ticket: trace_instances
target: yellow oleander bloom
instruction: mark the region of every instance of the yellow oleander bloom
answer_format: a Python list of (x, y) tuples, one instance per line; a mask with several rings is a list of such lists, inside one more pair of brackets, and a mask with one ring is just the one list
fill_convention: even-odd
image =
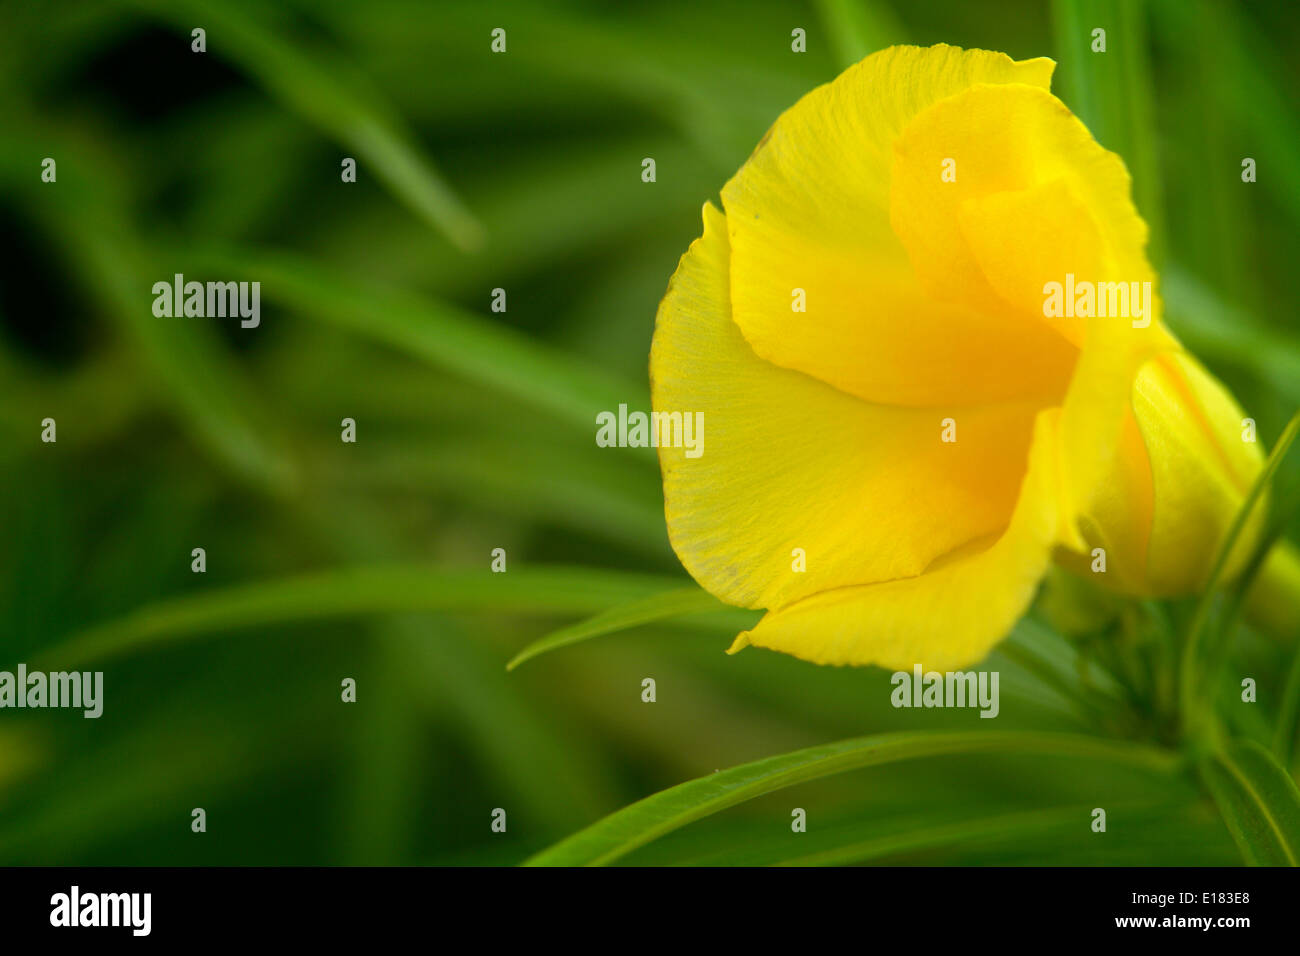
[[(709, 439), (700, 458), (661, 446), (667, 525), (674, 549), (695, 580), (727, 603), (768, 610), (761, 623), (735, 640), (823, 663), (949, 669), (979, 661), (1025, 611), (1053, 559), (1091, 574), (1097, 548), (1105, 550), (1104, 583), (1123, 593), (1161, 595), (1192, 592), (1203, 584), (1216, 547), (1262, 462), (1257, 445), (1241, 441), (1242, 412), (1165, 330), (1145, 248), (1146, 228), (1130, 200), (1130, 179), (1120, 158), (1102, 148), (1048, 88), (1054, 63), (944, 46), (891, 48), (869, 57), (785, 112), (722, 192), (723, 212), (706, 203), (703, 234), (684, 255), (659, 310), (650, 360), (654, 410), (702, 412)], [(1125, 312), (1115, 282), (1134, 292)]]

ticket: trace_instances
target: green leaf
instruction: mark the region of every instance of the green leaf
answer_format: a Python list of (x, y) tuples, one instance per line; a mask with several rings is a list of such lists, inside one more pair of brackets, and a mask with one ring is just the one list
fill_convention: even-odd
[(589, 613), (610, 604), (661, 591), (674, 580), (662, 577), (582, 568), (554, 567), (521, 569), (495, 575), (486, 568), (469, 570), (405, 565), (377, 565), (315, 573), (287, 579), (234, 586), (154, 603), (118, 620), (92, 628), (43, 653), (41, 659), (66, 668), (174, 642), (186, 637), (226, 630), (347, 616), (406, 611), (490, 611), (496, 613)]
[(6, 729), (0, 732), (0, 795), (4, 795), (30, 772), (49, 759), (28, 735), (14, 729)]
[(1090, 717), (1096, 717), (1101, 710), (1112, 710), (1120, 705), (1119, 687), (1106, 671), (1081, 657), (1077, 649), (1061, 635), (1029, 615), (1017, 623), (1012, 631), (996, 649), (998, 653), (1019, 665)]
[(1291, 664), (1283, 691), (1282, 700), (1276, 720), (1273, 742), (1273, 752), (1285, 767), (1290, 765), (1295, 735), (1297, 715), (1300, 714), (1300, 646), (1293, 650)]
[[(309, 56), (232, 3), (201, 4), (183, 0), (130, 0), (131, 4), (172, 24), (188, 34), (196, 22), (206, 26), (213, 54), (226, 57), (255, 78), (288, 108), (359, 155), (394, 195), (463, 250), (480, 247), (484, 238), (482, 227), (419, 150), (375, 92), (363, 93), (363, 77), (351, 75), (345, 80), (338, 78), (343, 64), (323, 62), (319, 55)], [(329, 174), (338, 176), (337, 166)]]
[[(507, 669), (512, 670), (524, 662), (547, 652), (592, 638), (630, 629), (644, 624), (711, 611), (728, 610), (728, 606), (698, 587), (689, 587), (651, 596), (626, 603), (602, 612), (588, 619), (551, 633), (529, 644), (507, 664)], [(753, 612), (740, 611), (736, 613), (736, 624), (742, 629), (752, 623)]]
[(1160, 283), (1170, 326), (1194, 353), (1202, 357), (1233, 365), (1252, 376), (1261, 378), (1292, 403), (1300, 403), (1300, 350), (1293, 338), (1263, 324), (1251, 313), (1226, 302), (1198, 277), (1174, 265), (1163, 270)]
[[(1087, 828), (1092, 808), (1089, 804), (1070, 807), (1008, 813), (963, 820), (954, 823), (911, 827), (898, 832), (881, 833), (869, 839), (780, 861), (778, 866), (846, 866), (913, 851), (948, 847), (969, 842), (973, 843), (1040, 848), (1049, 840), (1053, 846)], [(1141, 818), (1144, 823), (1157, 821), (1173, 807), (1164, 806), (1115, 807), (1108, 804), (1108, 812), (1116, 818), (1121, 812), (1129, 819)]]
[[(532, 850), (582, 825), (619, 803), (621, 788), (617, 786), (615, 769), (604, 759), (599, 741), (593, 736), (566, 734), (567, 718), (550, 693), (553, 687), (526, 688), (501, 669), (498, 648), (475, 640), (471, 630), (454, 621), (439, 621), (439, 633), (447, 633), (448, 640), (429, 640), (427, 626), (411, 628), (401, 652), (413, 699), (422, 701), (422, 707), (437, 726), (455, 730), (474, 763), (484, 768), (491, 793), (510, 788), (497, 799), (510, 799), (529, 829), (537, 826), (542, 832), (528, 837), (525, 847)], [(416, 756), (417, 778), (429, 775), (424, 756)], [(476, 777), (460, 763), (446, 768), (467, 778)]]
[[(1148, 255), (1157, 267), (1162, 263), (1164, 248), (1164, 225), (1162, 179), (1152, 133), (1155, 111), (1146, 29), (1146, 5), (1140, 0), (1053, 0), (1052, 17), (1059, 66), (1058, 81), (1061, 96), (1103, 146), (1119, 154), (1132, 176), (1135, 205), (1149, 227)], [(1106, 52), (1092, 52), (1092, 31), (1098, 27), (1106, 31)]]
[(222, 347), (213, 326), (179, 320), (158, 321), (142, 302), (150, 283), (140, 257), (132, 253), (131, 240), (119, 226), (110, 233), (85, 230), (79, 241), (84, 268), (96, 283), (96, 289), (148, 372), (163, 385), (168, 403), (174, 406), (179, 421), (192, 427), (196, 441), (233, 472), (266, 492), (291, 494), (301, 477), (292, 459), (259, 418), (259, 396), (227, 350)]
[[(617, 409), (619, 403), (646, 408), (650, 400), (644, 384), (623, 381), (491, 320), (447, 303), (341, 276), (337, 271), (323, 269), (303, 259), (276, 253), (230, 253), (211, 250), (196, 257), (207, 267), (231, 274), (260, 275), (265, 299), (368, 338), (531, 403), (595, 434), (597, 412)], [(630, 449), (648, 461), (654, 460), (654, 449)]]
[(841, 70), (852, 66), (868, 55), (891, 45), (905, 42), (905, 32), (891, 10), (870, 0), (815, 0), (815, 7), (825, 28), (826, 40), (834, 47), (836, 63)]
[(1274, 474), (1300, 430), (1300, 411), (1287, 425), (1256, 479), (1219, 547), (1207, 582), (1196, 608), (1189, 631), (1180, 667), (1181, 707), (1185, 726), (1189, 727), (1206, 719), (1208, 711), (1198, 709), (1197, 700), (1203, 681), (1205, 635), (1212, 605), (1220, 586), (1229, 559), (1256, 506), (1269, 488)]
[(1201, 764), (1202, 776), (1246, 862), (1251, 865), (1300, 866), (1300, 791), (1285, 769), (1263, 748), (1252, 741), (1236, 741), (1206, 757)]
[(907, 760), (956, 754), (1038, 754), (1065, 755), (1121, 762), (1168, 774), (1181, 763), (1175, 754), (1143, 746), (1077, 734), (991, 732), (907, 732), (877, 735), (836, 742), (764, 759), (680, 784), (632, 804), (526, 861), (526, 865), (603, 865), (685, 825), (764, 794), (842, 772)]
[[(1247, 5), (1227, 4), (1204, 0), (1195, 3), (1169, 0), (1151, 5), (1161, 35), (1177, 49), (1214, 44), (1211, 53), (1227, 82), (1212, 82), (1199, 74), (1194, 93), (1201, 110), (1232, 121), (1233, 149), (1238, 142), (1251, 142), (1250, 156), (1265, 157), (1277, 173), (1259, 180), (1260, 188), (1270, 191), (1270, 200), (1289, 213), (1293, 221), (1300, 218), (1300, 140), (1295, 119), (1294, 97), (1285, 92), (1293, 86), (1291, 63), (1282, 46), (1264, 32), (1267, 19), (1252, 16)], [(1240, 172), (1240, 155), (1232, 151), (1226, 173), (1236, 180)], [(1205, 142), (1204, 133), (1197, 131), (1197, 142)]]
[[(580, 451), (555, 439), (574, 437), (564, 426), (547, 431), (535, 417), (528, 417), (528, 435), (499, 437), (492, 440), (464, 439), (436, 448), (403, 446), (378, 439), (368, 445), (366, 459), (335, 460), (312, 471), (317, 480), (344, 487), (359, 485), (380, 492), (446, 496), (456, 505), (525, 523), (545, 523), (574, 530), (665, 562), (676, 563), (666, 537), (659, 476), (638, 457), (605, 454), (586, 437)], [(504, 415), (502, 396), (478, 390), (454, 408), (462, 423), (471, 428), (473, 403)], [(484, 431), (504, 431), (499, 423), (484, 421)]]
[(60, 151), (81, 156), (81, 162), (61, 169), (57, 190), (44, 191), (31, 207), (34, 216), (63, 247), (68, 261), (62, 264), (86, 287), (120, 331), (132, 359), (140, 364), (129, 372), (161, 384), (161, 397), (195, 441), (243, 480), (263, 491), (288, 493), (299, 479), (295, 463), (262, 422), (265, 403), (209, 325), (176, 319), (161, 321), (150, 310), (152, 282), (168, 276), (152, 271), (160, 260), (149, 256), (133, 227), (123, 185), (113, 174), (117, 157), (82, 141), (40, 129), (25, 108), (6, 108), (6, 136), (0, 143), (0, 177), (17, 198), (30, 196), (25, 164), (33, 152)]

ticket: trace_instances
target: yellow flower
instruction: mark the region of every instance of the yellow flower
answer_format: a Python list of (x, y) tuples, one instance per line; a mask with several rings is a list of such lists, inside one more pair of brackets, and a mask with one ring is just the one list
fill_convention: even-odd
[[(732, 649), (754, 644), (822, 663), (953, 669), (980, 660), (1024, 612), (1054, 559), (1125, 593), (1168, 596), (1202, 587), (1216, 548), (1260, 466), (1259, 445), (1241, 440), (1243, 412), (1165, 329), (1126, 168), (1048, 91), (1054, 63), (944, 46), (891, 48), (871, 56), (784, 112), (721, 194), (725, 213), (706, 203), (703, 233), (684, 255), (658, 312), (650, 361), (654, 410), (701, 413), (709, 437), (700, 458), (660, 447), (669, 537), (683, 564), (701, 585), (728, 603), (769, 611)], [(1133, 292), (1125, 311), (1114, 282)]]

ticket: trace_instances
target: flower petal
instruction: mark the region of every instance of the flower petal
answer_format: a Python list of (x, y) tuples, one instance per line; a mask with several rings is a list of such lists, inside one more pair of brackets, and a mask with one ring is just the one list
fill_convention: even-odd
[[(1083, 281), (1153, 282), (1154, 274), (1144, 255), (1147, 229), (1130, 200), (1131, 181), (1120, 157), (1103, 148), (1058, 99), (1042, 89), (1025, 85), (978, 85), (934, 105), (916, 117), (895, 145), (891, 220), (928, 295), (990, 311), (1011, 310), (1052, 326), (1080, 345), (1084, 337), (1083, 323), (1043, 318), (1044, 286), (1049, 281), (1064, 282), (1066, 272)], [(936, 172), (945, 157), (956, 160), (956, 182), (942, 182)]]
[[(918, 112), (977, 83), (1049, 83), (1053, 64), (1046, 59), (1017, 63), (1000, 54), (938, 46), (927, 49), (895, 47), (869, 57), (830, 83), (811, 92), (778, 119), (761, 145), (723, 190), (732, 250), (733, 317), (756, 353), (775, 364), (805, 372), (868, 401), (913, 406), (967, 404), (1060, 396), (1074, 354), (1043, 324), (930, 299), (912, 275), (905, 252), (890, 224), (890, 184), (894, 141)], [(807, 312), (793, 311), (794, 290), (804, 290)]]
[[(669, 538), (687, 570), (708, 590), (732, 604), (775, 608), (822, 590), (919, 574), (943, 555), (1002, 531), (1010, 518), (1023, 472), (1036, 409), (1031, 402), (952, 412), (870, 405), (801, 373), (774, 366), (756, 356), (729, 317), (726, 218), (711, 205), (704, 206), (704, 233), (684, 255), (658, 313), (651, 358), (652, 398), (656, 411), (703, 412), (704, 440), (701, 457), (690, 458), (682, 448), (660, 448)], [(957, 442), (941, 442), (943, 417), (955, 418)], [(791, 569), (796, 547), (805, 550), (806, 572)]]
[[(1172, 350), (1145, 361), (1136, 378), (1120, 450), (1083, 515), (1081, 525), (1088, 548), (1103, 547), (1107, 554), (1106, 576), (1098, 580), (1115, 591), (1135, 595), (1166, 597), (1195, 593), (1203, 587), (1221, 541), (1242, 504), (1263, 461), (1259, 444), (1242, 440), (1243, 414), (1227, 391), (1186, 353)], [(1246, 559), (1264, 517), (1263, 508), (1256, 513), (1235, 548), (1226, 573), (1234, 574)], [(1063, 556), (1063, 563), (1080, 573), (1088, 572), (1088, 559)]]
[(963, 667), (981, 659), (1005, 635), (1028, 606), (1049, 563), (1058, 524), (1060, 464), (1058, 439), (1059, 409), (1045, 409), (1036, 420), (1029, 466), (1009, 528), (993, 545), (980, 552), (953, 559), (918, 577), (824, 592), (777, 611), (770, 611), (753, 630), (740, 635), (731, 649), (735, 651), (748, 644), (788, 653), (806, 660), (826, 664), (875, 664), (900, 671), (918, 664), (927, 669), (947, 670)]
[[(1264, 461), (1259, 444), (1242, 440), (1243, 413), (1230, 394), (1186, 353), (1169, 353), (1145, 364), (1134, 388), (1135, 414), (1150, 457), (1154, 504), (1145, 591), (1156, 596), (1194, 593), (1203, 587), (1221, 541), (1230, 526)], [(1233, 574), (1246, 559), (1264, 516), (1264, 509), (1259, 509), (1236, 545), (1226, 573)]]

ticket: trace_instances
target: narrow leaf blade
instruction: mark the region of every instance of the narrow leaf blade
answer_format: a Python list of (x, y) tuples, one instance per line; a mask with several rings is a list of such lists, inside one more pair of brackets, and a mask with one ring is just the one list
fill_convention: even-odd
[(1202, 776), (1246, 862), (1251, 865), (1300, 866), (1300, 791), (1285, 769), (1263, 748), (1252, 741), (1237, 741), (1205, 758), (1201, 768)]
[(42, 654), (42, 659), (67, 668), (219, 631), (323, 619), (383, 613), (425, 611), (490, 611), (494, 613), (555, 613), (586, 614), (614, 603), (664, 590), (671, 578), (590, 569), (558, 567), (523, 569), (500, 575), (477, 569), (451, 569), (413, 565), (377, 565), (333, 570), (290, 578), (228, 587), (161, 601), (81, 633)]
[(852, 739), (821, 745), (753, 762), (680, 784), (634, 803), (527, 860), (526, 865), (543, 866), (603, 865), (614, 861), (641, 846), (690, 823), (759, 796), (794, 785), (848, 771), (900, 761), (957, 754), (1065, 754), (1133, 764), (1166, 773), (1177, 767), (1178, 757), (1162, 750), (1081, 735), (1044, 733), (994, 732), (931, 733), (901, 732)]
[(718, 599), (697, 587), (690, 587), (654, 595), (622, 604), (582, 621), (551, 633), (529, 644), (507, 664), (507, 670), (512, 670), (524, 662), (547, 652), (593, 638), (623, 631), (645, 624), (727, 608)]

